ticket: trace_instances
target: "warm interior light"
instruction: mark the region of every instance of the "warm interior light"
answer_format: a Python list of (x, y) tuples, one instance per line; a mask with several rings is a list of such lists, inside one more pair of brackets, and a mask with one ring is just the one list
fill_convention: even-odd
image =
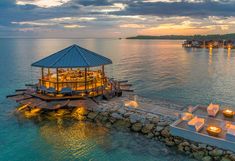
[(193, 115), (190, 113), (184, 112), (186, 113), (182, 113), (181, 115), (181, 119), (186, 121), (192, 119)]
[(41, 108), (36, 108), (38, 107), (35, 108), (28, 111), (26, 111), (24, 112), (24, 116), (27, 118), (31, 118), (38, 115), (41, 110)]
[(224, 111), (223, 109), (223, 115), (226, 117), (233, 117), (234, 116), (234, 112), (233, 111), (229, 109), (225, 109)]
[(18, 108), (17, 110), (20, 111), (26, 108), (26, 106), (27, 108), (30, 103), (23, 105)]
[(134, 108), (138, 107), (138, 103), (135, 101), (129, 101), (125, 103), (125, 106), (128, 107), (136, 107)]
[(215, 136), (217, 136), (221, 133), (222, 129), (220, 127), (214, 126), (208, 126), (206, 130), (207, 131), (209, 135), (217, 137)]
[[(45, 73), (39, 83), (47, 88), (53, 88), (57, 90), (57, 91), (61, 91), (64, 88), (71, 88), (71, 90), (76, 91), (82, 91), (96, 89), (102, 90), (100, 88), (104, 86), (102, 89), (109, 90), (111, 90), (111, 85), (108, 85), (109, 83), (105, 76), (102, 72), (101, 70), (88, 70), (87, 72), (76, 68), (77, 69), (62, 69), (62, 68), (58, 70), (58, 78), (57, 76), (57, 72), (49, 70), (48, 71), (46, 75)], [(57, 97), (62, 97), (63, 95), (56, 94)], [(51, 96), (55, 96), (53, 93)]]
[(138, 102), (137, 101), (137, 95), (135, 95), (134, 98), (134, 100), (129, 101), (125, 102), (125, 106), (128, 107), (134, 107), (135, 108), (139, 106)]
[(211, 44), (209, 44), (209, 48), (212, 49), (213, 47), (213, 45)]

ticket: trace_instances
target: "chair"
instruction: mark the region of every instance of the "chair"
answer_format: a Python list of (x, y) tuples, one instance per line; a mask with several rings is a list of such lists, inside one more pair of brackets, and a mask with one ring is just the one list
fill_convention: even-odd
[(47, 89), (46, 87), (42, 85), (43, 86), (39, 86), (39, 91), (43, 93), (44, 93), (48, 90)]
[(205, 123), (205, 119), (197, 117), (196, 115), (195, 117), (188, 122), (188, 126), (189, 130), (191, 130), (197, 132), (198, 132), (204, 127)]
[(219, 105), (217, 104), (213, 104), (211, 103), (207, 108), (208, 115), (211, 116), (215, 117), (219, 111)]
[(229, 125), (229, 127), (227, 129), (226, 138), (227, 140), (235, 142), (235, 125)]
[(56, 94), (56, 92), (55, 88), (51, 87), (50, 87), (45, 91), (49, 94)]
[(62, 89), (60, 92), (61, 94), (68, 95), (72, 95), (73, 91), (71, 88), (67, 87), (63, 88)]
[(186, 112), (182, 113), (180, 113), (179, 117), (181, 120), (188, 121), (192, 119), (193, 117), (194, 116), (190, 113)]

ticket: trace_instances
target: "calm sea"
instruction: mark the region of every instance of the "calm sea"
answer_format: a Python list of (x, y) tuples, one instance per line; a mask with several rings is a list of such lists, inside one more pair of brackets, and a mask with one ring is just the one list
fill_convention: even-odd
[(107, 129), (90, 124), (79, 123), (68, 120), (59, 120), (48, 122), (36, 122), (28, 120), (23, 120), (13, 115), (13, 110), (17, 104), (8, 100), (4, 97), (18, 88), (23, 88), (25, 83), (30, 83), (35, 82), (40, 73), (38, 69), (30, 67), (31, 63), (50, 54), (73, 44), (77, 44), (113, 59), (113, 64), (105, 68), (109, 76), (122, 80), (128, 80), (132, 83), (136, 93), (145, 97), (155, 100), (162, 99), (187, 106), (187, 105), (206, 104), (213, 102), (235, 107), (235, 51), (228, 52), (226, 49), (214, 49), (210, 51), (207, 49), (185, 49), (181, 47), (181, 41), (159, 40), (126, 40), (104, 39), (0, 39), (0, 150), (0, 160), (7, 160), (11, 161), (18, 160), (30, 161), (39, 160), (73, 160), (116, 161), (169, 160), (189, 160), (188, 158), (161, 144), (132, 133)]

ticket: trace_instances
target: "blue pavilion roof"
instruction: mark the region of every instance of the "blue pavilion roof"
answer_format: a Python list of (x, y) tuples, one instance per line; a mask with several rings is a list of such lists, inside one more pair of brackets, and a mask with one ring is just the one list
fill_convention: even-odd
[(94, 67), (104, 65), (112, 64), (112, 61), (109, 59), (105, 57), (91, 51), (83, 48), (77, 45), (73, 45), (71, 46), (66, 48), (53, 54), (38, 61), (33, 63), (31, 66), (39, 67), (52, 68), (67, 68), (86, 67)]

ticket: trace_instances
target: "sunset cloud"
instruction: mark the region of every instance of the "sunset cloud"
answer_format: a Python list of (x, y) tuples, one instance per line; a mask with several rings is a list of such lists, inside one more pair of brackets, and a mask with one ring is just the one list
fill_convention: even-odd
[(146, 26), (142, 24), (123, 24), (119, 26), (122, 28), (143, 28)]
[(84, 26), (83, 26), (75, 24), (72, 24), (68, 25), (64, 25), (64, 28), (71, 28), (69, 29), (79, 28), (86, 27)]

